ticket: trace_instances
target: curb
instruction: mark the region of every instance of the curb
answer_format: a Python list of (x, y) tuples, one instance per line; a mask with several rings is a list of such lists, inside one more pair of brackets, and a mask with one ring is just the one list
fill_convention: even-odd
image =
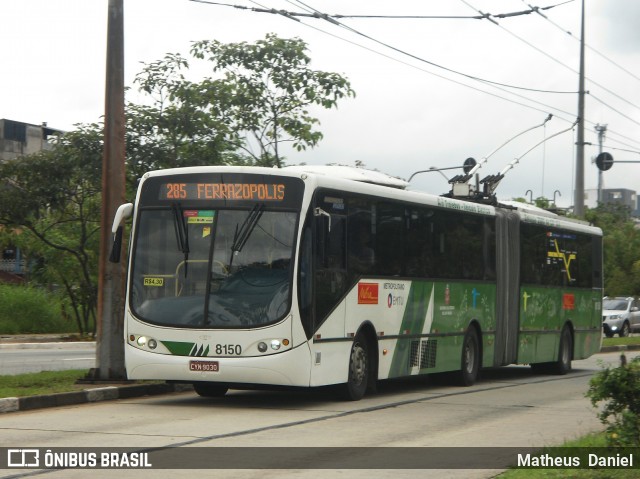
[(610, 346), (602, 347), (599, 353), (614, 352), (635, 351), (639, 351), (640, 349), (640, 345), (620, 345), (616, 346)]
[(159, 395), (170, 393), (192, 391), (192, 386), (188, 384), (147, 384), (124, 386), (111, 386), (87, 389), (81, 391), (22, 397), (0, 398), (0, 414), (5, 413), (38, 409), (42, 408), (74, 405), (108, 400), (127, 399), (137, 397)]

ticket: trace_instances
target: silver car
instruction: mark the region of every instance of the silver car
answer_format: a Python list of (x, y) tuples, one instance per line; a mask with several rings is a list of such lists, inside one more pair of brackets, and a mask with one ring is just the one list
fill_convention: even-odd
[(630, 297), (625, 298), (621, 297), (611, 298), (605, 297), (603, 304), (603, 331), (607, 337), (613, 337), (616, 333), (621, 337), (629, 336), (630, 332), (640, 331), (640, 301)]

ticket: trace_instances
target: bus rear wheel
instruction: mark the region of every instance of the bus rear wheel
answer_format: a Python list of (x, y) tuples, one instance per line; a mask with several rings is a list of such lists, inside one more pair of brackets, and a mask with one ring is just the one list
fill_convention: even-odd
[(358, 333), (353, 342), (349, 358), (348, 381), (343, 387), (344, 396), (346, 400), (356, 401), (361, 399), (365, 394), (368, 385), (370, 364), (369, 348), (365, 337), (362, 333)]
[(226, 386), (220, 384), (209, 382), (194, 382), (193, 385), (195, 391), (199, 396), (204, 397), (223, 397), (227, 393), (228, 389)]
[(573, 338), (569, 327), (565, 326), (561, 332), (558, 353), (556, 361), (544, 363), (535, 363), (531, 364), (533, 371), (537, 373), (563, 375), (567, 374), (572, 369), (573, 349)]
[(551, 371), (555, 374), (560, 375), (565, 375), (572, 369), (573, 347), (573, 340), (571, 332), (569, 328), (565, 326), (561, 333), (557, 362), (552, 363)]
[(475, 328), (471, 327), (464, 336), (461, 360), (461, 369), (459, 373), (459, 378), (458, 383), (462, 386), (472, 386), (477, 380), (480, 367), (480, 349), (478, 335)]

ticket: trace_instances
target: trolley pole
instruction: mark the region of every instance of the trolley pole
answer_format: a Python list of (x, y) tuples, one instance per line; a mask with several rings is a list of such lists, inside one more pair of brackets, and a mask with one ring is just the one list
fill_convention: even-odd
[(106, 380), (126, 380), (124, 361), (123, 329), (124, 325), (124, 265), (120, 263), (112, 263), (108, 261), (111, 244), (111, 224), (118, 206), (125, 202), (125, 170), (124, 166), (125, 152), (124, 75), (124, 47), (123, 0), (108, 0), (108, 20), (104, 133), (104, 151), (102, 173), (102, 197), (97, 319), (97, 370), (92, 373), (93, 379)]

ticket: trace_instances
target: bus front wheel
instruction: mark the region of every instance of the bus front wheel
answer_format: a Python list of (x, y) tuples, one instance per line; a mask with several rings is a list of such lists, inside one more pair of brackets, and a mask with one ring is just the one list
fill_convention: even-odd
[(358, 333), (355, 337), (351, 349), (349, 358), (348, 379), (347, 383), (343, 386), (345, 399), (353, 401), (360, 400), (366, 392), (369, 378), (370, 360), (368, 344), (365, 337), (362, 333)]
[(222, 385), (216, 383), (208, 382), (194, 382), (193, 385), (195, 391), (199, 396), (204, 397), (222, 397), (228, 392), (228, 388)]

